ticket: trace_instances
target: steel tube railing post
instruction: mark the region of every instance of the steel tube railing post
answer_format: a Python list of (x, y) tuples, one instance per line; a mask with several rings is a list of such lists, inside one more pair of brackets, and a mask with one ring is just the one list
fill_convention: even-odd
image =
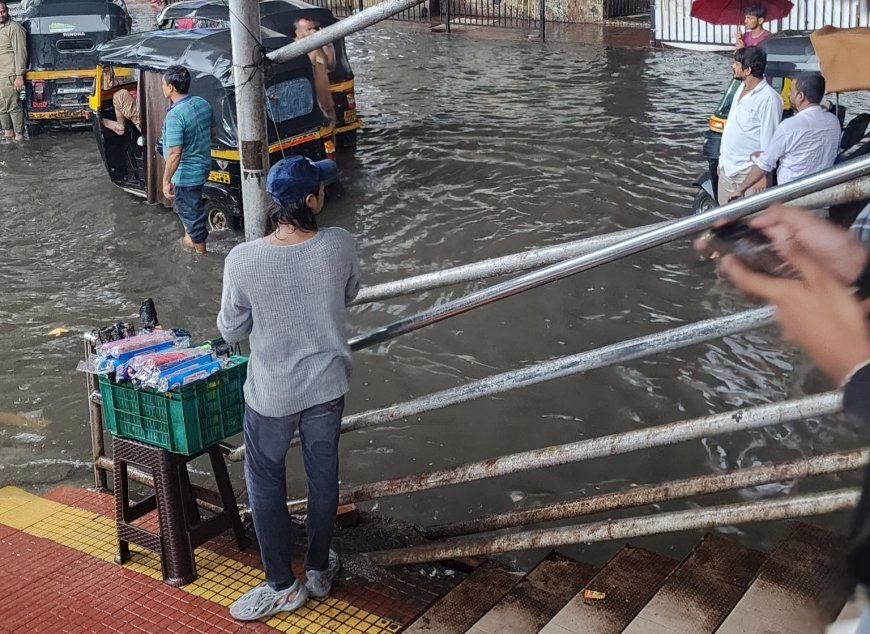
[(771, 323), (774, 308), (764, 307), (723, 317), (706, 320), (625, 341), (569, 356), (543, 362), (492, 376), (387, 407), (351, 415), (343, 418), (342, 433), (396, 420), (460, 403), (568, 376), (673, 350), (712, 339), (747, 331)]
[(373, 25), (396, 14), (411, 8), (428, 0), (385, 0), (324, 28), (309, 36), (268, 53), (267, 58), (274, 62), (284, 62), (308, 53), (344, 37)]
[[(91, 436), (94, 465), (95, 488), (103, 490), (108, 490), (108, 478), (106, 470), (100, 466), (100, 459), (104, 457), (105, 452), (104, 439), (104, 430), (101, 404), (95, 402), (95, 394), (99, 394), (98, 381), (95, 375), (86, 372), (85, 376)], [(95, 343), (90, 334), (85, 334), (84, 339), (84, 357), (86, 361), (95, 351)]]
[[(422, 291), (524, 271), (561, 261), (615, 244), (628, 238), (640, 235), (652, 229), (667, 225), (676, 221), (667, 221), (580, 239), (569, 242), (488, 259), (363, 288), (352, 304), (358, 305)], [(870, 176), (862, 178), (796, 199), (792, 204), (814, 208), (832, 205), (870, 197)]]
[[(688, 440), (779, 424), (839, 412), (842, 405), (842, 395), (836, 391), (783, 402), (761, 405), (733, 411), (560, 445), (510, 454), (446, 469), (420, 473), (357, 486), (340, 492), (340, 504), (353, 503), (495, 477), (615, 455), (621, 455), (639, 450), (671, 445)], [(305, 499), (288, 502), (288, 507), (294, 512), (305, 508)]]
[[(496, 375), (380, 409), (353, 414), (343, 419), (341, 433), (387, 422), (531, 385), (615, 364), (749, 330), (770, 323), (773, 313), (772, 307), (764, 307), (724, 317), (707, 320), (581, 353), (544, 362)], [(240, 446), (228, 454), (231, 461), (241, 460), (244, 456), (244, 446)]]
[(753, 522), (779, 520), (825, 514), (852, 509), (856, 506), (861, 492), (857, 489), (841, 489), (828, 492), (673, 512), (597, 522), (571, 527), (526, 531), (507, 535), (467, 537), (402, 549), (373, 552), (365, 554), (374, 565), (402, 565), (539, 548), (554, 548), (566, 545), (628, 539), (643, 536)]
[(424, 536), (430, 539), (440, 539), (584, 516), (614, 510), (636, 507), (695, 496), (727, 491), (812, 476), (852, 470), (864, 467), (870, 457), (870, 449), (859, 449), (795, 460), (777, 464), (738, 469), (725, 473), (702, 476), (652, 485), (639, 486), (627, 490), (498, 514), (422, 529)]
[(722, 206), (705, 213), (685, 218), (589, 254), (581, 256), (528, 273), (434, 307), (351, 339), (351, 349), (357, 350), (378, 344), (470, 310), (575, 274), (701, 231), (710, 227), (717, 221), (735, 219), (762, 210), (774, 202), (787, 201), (815, 191), (851, 180), (870, 173), (870, 156), (856, 159), (810, 176)]
[[(702, 322), (603, 348), (505, 373), (385, 408), (359, 413), (345, 418), (343, 432), (424, 412), (563, 376), (572, 373), (549, 374), (562, 371), (573, 363), (575, 373), (602, 366), (593, 364), (594, 358), (610, 354), (609, 359), (599, 360), (603, 365), (616, 363), (730, 334), (752, 329), (768, 323), (772, 309), (766, 308)], [(799, 200), (809, 206), (821, 206), (853, 199), (857, 196), (870, 196), (870, 177), (866, 177), (824, 192), (816, 192)], [(561, 249), (582, 249), (576, 242), (543, 249), (540, 257), (561, 259)], [(492, 270), (473, 270), (472, 275), (487, 274), (503, 267), (513, 266), (508, 260), (511, 256), (495, 260)], [(420, 285), (430, 284), (434, 287), (456, 282), (462, 271), (449, 278), (442, 285), (434, 276), (420, 281)], [(230, 451), (229, 460), (236, 461), (244, 459), (244, 445)], [(621, 356), (621, 351), (631, 352), (640, 346), (646, 351), (638, 356)], [(589, 240), (612, 240), (616, 243), (621, 234), (602, 236)], [(516, 255), (521, 262), (537, 256), (533, 253)], [(384, 293), (400, 293), (406, 290), (389, 287)], [(698, 337), (699, 332), (691, 333), (694, 329), (706, 330), (706, 335)], [(632, 232), (645, 233), (646, 228), (641, 228)], [(685, 338), (681, 345), (675, 340)], [(367, 301), (375, 301), (370, 295)], [(581, 362), (590, 364), (582, 367)]]

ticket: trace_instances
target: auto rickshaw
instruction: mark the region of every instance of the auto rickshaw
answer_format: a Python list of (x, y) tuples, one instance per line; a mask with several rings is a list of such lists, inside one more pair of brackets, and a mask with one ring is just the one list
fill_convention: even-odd
[[(95, 137), (110, 178), (117, 186), (152, 203), (165, 202), (162, 192), (163, 156), (157, 149), (167, 105), (161, 86), (162, 73), (171, 65), (183, 65), (191, 74), (190, 94), (202, 97), (213, 106), (217, 134), (212, 141), (212, 168), (204, 187), (208, 228), (213, 231), (239, 228), (242, 224), (242, 204), (234, 86), (229, 29), (156, 30), (114, 39), (101, 47), (98, 68), (99, 77), (90, 100)], [(268, 66), (265, 73), (266, 109), (270, 160), (274, 163), (285, 156), (301, 154), (315, 160), (334, 157), (333, 128), (316, 103), (311, 64), (307, 58), (302, 57)], [(117, 120), (112, 98), (122, 89), (136, 94), (141, 130), (128, 120), (122, 136), (103, 125), (103, 119)], [(290, 43), (289, 37), (264, 37), (263, 45), (274, 50)]]
[(25, 113), (27, 125), (32, 133), (42, 125), (64, 126), (89, 125), (88, 95), (92, 92), (96, 69), (99, 45), (115, 37), (129, 34), (132, 22), (123, 0), (26, 0), (21, 4), (22, 24), (27, 32), (28, 69), (25, 75)]
[[(333, 42), (335, 53), (335, 63), (329, 74), (332, 95), (336, 110), (336, 142), (343, 147), (356, 147), (357, 131), (362, 125), (357, 114), (354, 90), (354, 75), (346, 51), (344, 38)], [(307, 18), (324, 28), (338, 21), (330, 10), (298, 0), (260, 0), (261, 26), (289, 37), (294, 38), (294, 21), (300, 18)], [(178, 28), (190, 20), (198, 26), (229, 27), (229, 9), (226, 0), (185, 0), (169, 4), (158, 14), (157, 23), (160, 28)]]

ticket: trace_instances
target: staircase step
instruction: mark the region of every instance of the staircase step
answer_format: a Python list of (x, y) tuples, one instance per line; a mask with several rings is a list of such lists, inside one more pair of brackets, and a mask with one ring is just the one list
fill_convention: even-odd
[(581, 591), (541, 630), (541, 634), (615, 634), (622, 631), (635, 617), (659, 588), (661, 584), (678, 565), (676, 561), (643, 549), (626, 546), (617, 553), (592, 579), (584, 588), (605, 593), (604, 599), (584, 599)]
[(595, 566), (552, 555), (542, 561), (529, 573), (468, 631), (469, 634), (531, 634), (539, 631), (594, 575), (597, 570)]
[(503, 570), (490, 562), (486, 562), (473, 571), (470, 575), (443, 597), (436, 602), (403, 632), (407, 634), (435, 633), (440, 634), (463, 634), (486, 613), (508, 592), (518, 583), (521, 577)]
[(786, 632), (790, 634), (813, 633), (819, 632), (836, 617), (851, 592), (853, 584), (846, 574), (843, 566), (846, 550), (846, 540), (827, 531), (808, 524), (798, 523), (791, 532), (769, 556), (761, 567), (755, 580), (717, 631), (717, 634), (742, 634), (746, 632)]
[(687, 633), (708, 634), (715, 631), (747, 590), (765, 559), (765, 554), (744, 547), (732, 541), (716, 535), (707, 535), (665, 582), (661, 588), (625, 630), (623, 634), (682, 634)]

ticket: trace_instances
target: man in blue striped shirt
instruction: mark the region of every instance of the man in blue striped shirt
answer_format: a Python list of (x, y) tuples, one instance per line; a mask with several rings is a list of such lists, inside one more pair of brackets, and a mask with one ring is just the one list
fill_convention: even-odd
[(175, 209), (185, 228), (184, 244), (200, 253), (206, 253), (206, 240), (208, 235), (202, 191), (211, 167), (211, 140), (216, 132), (212, 106), (201, 97), (188, 95), (191, 79), (189, 71), (184, 66), (171, 66), (165, 72), (161, 81), (164, 95), (171, 103), (164, 120), (162, 133), (165, 164), (163, 179), (163, 193), (167, 200), (174, 201)]

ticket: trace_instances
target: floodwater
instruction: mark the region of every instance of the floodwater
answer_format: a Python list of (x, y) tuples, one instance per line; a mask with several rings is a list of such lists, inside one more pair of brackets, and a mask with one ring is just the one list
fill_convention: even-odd
[[(349, 49), (357, 80), (357, 100), (365, 121), (356, 154), (341, 156), (343, 197), (328, 201), (321, 223), (344, 227), (356, 235), (366, 285), (486, 258), (683, 216), (690, 211), (693, 178), (705, 167), (699, 150), (707, 118), (729, 78), (729, 61), (715, 54), (615, 49), (602, 46), (433, 34), (385, 25), (350, 38)], [(213, 235), (210, 256), (194, 257), (179, 246), (180, 224), (174, 215), (125, 194), (109, 182), (90, 133), (48, 133), (20, 146), (0, 145), (2, 294), (0, 321), (0, 483), (40, 488), (59, 482), (92, 483), (84, 376), (74, 370), (82, 351), (82, 333), (109, 322), (135, 317), (142, 298), (154, 297), (163, 325), (188, 327), (199, 339), (215, 337), (224, 256), (242, 237), (237, 234)], [(807, 361), (781, 344), (771, 328), (447, 408), (407, 420), (348, 434), (342, 438), (342, 481), (351, 485), (768, 402), (828, 388)], [(348, 412), (379, 407), (532, 363), (740, 310), (747, 306), (692, 250), (687, 239), (476, 310), (357, 354)], [(425, 525), (739, 467), (856, 447), (862, 443), (854, 424), (837, 418), (826, 419), (688, 442), (672, 447), (386, 499), (364, 506)], [(489, 284), (483, 281), (352, 309), (351, 331), (362, 332)], [(743, 492), (663, 505), (649, 512), (815, 490), (819, 482), (762, 486)], [(755, 547), (770, 548), (782, 528), (760, 525), (723, 529)], [(637, 543), (679, 555), (697, 538), (697, 534), (641, 539)], [(290, 493), (298, 497), (304, 487), (299, 456), (291, 456)], [(613, 545), (565, 549), (594, 561), (606, 557)], [(240, 467), (234, 465), (237, 493), (244, 494)], [(843, 528), (844, 515), (824, 521)], [(831, 477), (822, 484), (856, 481)]]

